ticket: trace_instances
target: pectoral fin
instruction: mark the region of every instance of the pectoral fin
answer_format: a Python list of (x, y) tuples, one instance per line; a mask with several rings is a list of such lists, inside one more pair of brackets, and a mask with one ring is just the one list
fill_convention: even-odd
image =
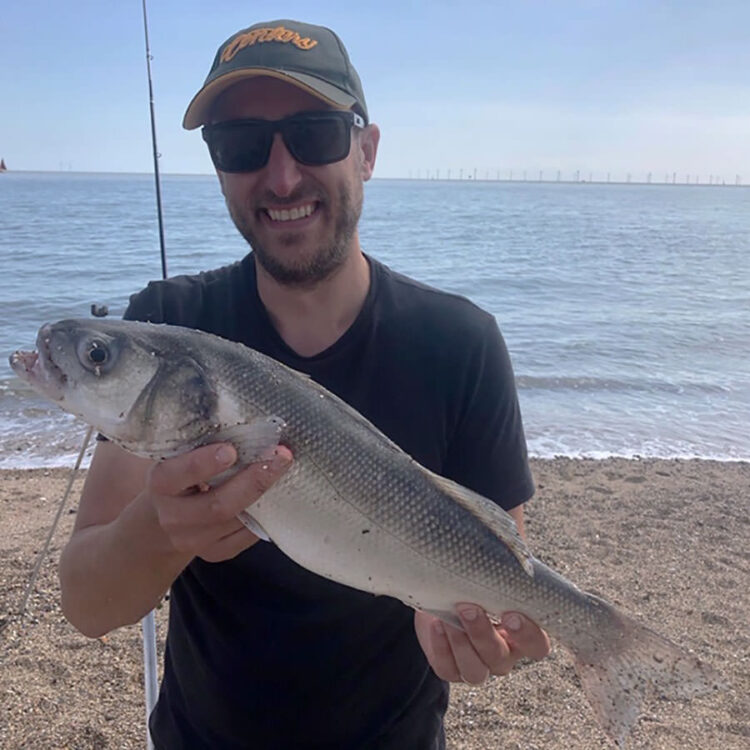
[(424, 611), (438, 618), (444, 622), (451, 625), (456, 628), (463, 631), (464, 627), (459, 618), (454, 612), (438, 610), (425, 609)]
[[(273, 456), (283, 429), (286, 425), (282, 419), (276, 416), (269, 416), (256, 419), (246, 423), (240, 423), (222, 428), (211, 436), (210, 443), (223, 442), (231, 443), (236, 449), (238, 458), (234, 465), (227, 470), (210, 480), (209, 485), (214, 486), (220, 484), (245, 466), (254, 462), (270, 460)], [(250, 527), (244, 519), (240, 518), (244, 524), (260, 537), (268, 539), (263, 529)], [(252, 523), (258, 524), (253, 519)]]
[(514, 519), (505, 511), (492, 501), (452, 481), (428, 471), (431, 478), (442, 490), (448, 494), (459, 504), (475, 516), (503, 542), (517, 559), (527, 574), (533, 578), (533, 557), (525, 542), (520, 535)]
[[(250, 463), (269, 460), (273, 457), (275, 449), (278, 445), (281, 434), (285, 426), (285, 422), (280, 417), (270, 416), (256, 419), (246, 423), (241, 423), (225, 427), (212, 435), (211, 442), (229, 442), (237, 449), (238, 458), (234, 466), (211, 481), (212, 485), (220, 483)], [(237, 516), (244, 526), (264, 541), (271, 541), (269, 536), (265, 530), (247, 510), (242, 510)]]
[(211, 442), (228, 442), (234, 445), (238, 453), (238, 459), (237, 464), (244, 465), (257, 461), (270, 459), (279, 442), (280, 436), (286, 424), (279, 416), (269, 416), (256, 419), (249, 422), (223, 427), (217, 432), (212, 435)]
[(242, 510), (237, 516), (244, 526), (261, 539), (270, 543), (271, 539), (263, 527), (249, 514), (247, 510)]

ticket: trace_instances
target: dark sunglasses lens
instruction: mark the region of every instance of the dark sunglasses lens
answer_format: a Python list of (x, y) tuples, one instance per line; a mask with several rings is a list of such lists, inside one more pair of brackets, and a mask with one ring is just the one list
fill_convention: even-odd
[(296, 160), (304, 164), (313, 166), (329, 164), (345, 158), (349, 154), (350, 143), (351, 125), (347, 120), (334, 116), (329, 117), (301, 118), (286, 123), (284, 130), (284, 139), (287, 147)]
[(212, 159), (215, 165), (219, 170), (227, 172), (248, 172), (257, 170), (263, 167), (268, 161), (272, 139), (272, 134), (269, 128), (260, 123), (237, 123), (239, 124), (214, 127), (209, 131), (206, 138)]

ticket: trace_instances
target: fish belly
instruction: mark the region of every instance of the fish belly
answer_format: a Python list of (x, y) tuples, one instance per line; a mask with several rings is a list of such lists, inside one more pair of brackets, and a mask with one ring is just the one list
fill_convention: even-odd
[(392, 596), (412, 607), (438, 613), (452, 612), (458, 602), (475, 602), (490, 612), (499, 613), (518, 600), (503, 594), (501, 585), (472, 580), (445, 566), (439, 555), (420, 549), (409, 540), (376, 522), (358, 506), (332, 490), (331, 481), (319, 472), (310, 472), (294, 463), (292, 468), (255, 503), (247, 510), (280, 549), (298, 564), (324, 577), (373, 594)]

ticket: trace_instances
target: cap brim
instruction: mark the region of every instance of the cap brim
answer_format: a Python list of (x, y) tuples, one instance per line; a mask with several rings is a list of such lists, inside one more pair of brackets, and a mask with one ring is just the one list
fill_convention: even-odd
[(191, 130), (207, 123), (213, 103), (220, 94), (237, 82), (251, 78), (265, 76), (282, 80), (290, 83), (320, 99), (335, 108), (348, 109), (357, 101), (353, 96), (326, 82), (307, 74), (260, 67), (258, 68), (247, 68), (231, 71), (207, 83), (195, 96), (190, 103), (183, 118), (183, 128)]

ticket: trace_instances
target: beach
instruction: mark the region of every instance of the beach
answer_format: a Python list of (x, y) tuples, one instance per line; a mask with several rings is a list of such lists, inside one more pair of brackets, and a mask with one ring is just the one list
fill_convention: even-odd
[[(559, 458), (532, 461), (538, 491), (527, 507), (528, 540), (535, 555), (588, 590), (598, 594), (714, 665), (729, 683), (724, 692), (686, 702), (651, 701), (628, 745), (643, 750), (684, 750), (691, 747), (742, 750), (750, 745), (750, 520), (747, 513), (750, 463), (694, 460), (624, 459), (587, 460)], [(74, 520), (75, 503), (85, 472), (80, 473), (23, 619), (15, 614), (65, 488), (69, 472), (60, 468), (0, 471), (0, 747), (7, 749), (128, 749), (145, 747), (143, 675), (140, 626), (125, 627), (101, 639), (85, 639), (64, 620), (60, 610), (56, 565)], [(591, 750), (612, 747), (596, 725), (566, 652), (556, 643), (550, 656), (540, 663), (521, 664), (509, 677), (495, 678), (483, 686), (454, 685), (447, 721), (448, 747), (453, 750), (557, 750), (564, 748)], [(156, 612), (161, 661), (168, 603)]]

